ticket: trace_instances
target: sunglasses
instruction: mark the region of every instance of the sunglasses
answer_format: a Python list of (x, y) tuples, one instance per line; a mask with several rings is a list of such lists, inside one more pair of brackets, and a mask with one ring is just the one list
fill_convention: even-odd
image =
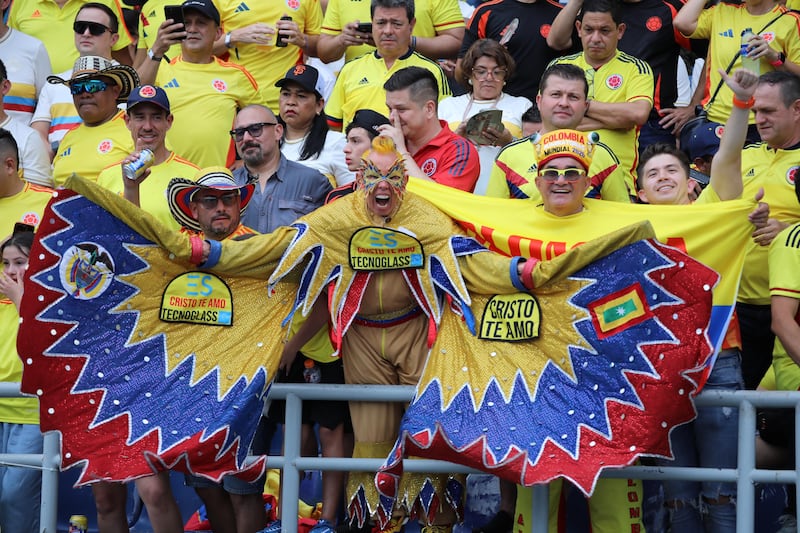
[(268, 122), (264, 122), (260, 123), (257, 123), (244, 127), (234, 129), (229, 132), (232, 137), (238, 142), (242, 141), (244, 137), (245, 132), (249, 133), (253, 137), (259, 137), (263, 132), (264, 126), (276, 126), (278, 123)]
[(233, 207), (239, 198), (239, 194), (236, 191), (218, 196), (212, 196), (210, 195), (201, 197), (196, 200), (201, 206), (207, 209), (214, 209), (221, 200), (224, 207)]
[(87, 80), (83, 81), (77, 81), (70, 84), (70, 90), (72, 95), (79, 95), (83, 93), (93, 94), (104, 91), (109, 87), (109, 84), (101, 80)]
[(84, 21), (75, 21), (73, 25), (73, 29), (75, 33), (81, 35), (85, 33), (87, 28), (92, 36), (99, 36), (106, 32), (113, 33), (110, 28), (102, 24), (94, 22)]
[(558, 181), (559, 177), (563, 177), (568, 182), (573, 182), (577, 181), (581, 178), (586, 176), (586, 173), (583, 169), (571, 168), (565, 169), (544, 169), (539, 171), (538, 175), (546, 181), (550, 182), (554, 182)]

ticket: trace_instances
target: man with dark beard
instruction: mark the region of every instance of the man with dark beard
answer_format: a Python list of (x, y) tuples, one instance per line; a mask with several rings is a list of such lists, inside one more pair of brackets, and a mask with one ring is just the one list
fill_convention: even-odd
[(242, 185), (252, 181), (257, 182), (254, 197), (242, 220), (243, 224), (261, 233), (271, 232), (277, 227), (290, 225), (298, 218), (312, 211), (323, 204), (327, 195), (332, 189), (330, 182), (316, 170), (288, 160), (281, 154), (280, 145), (283, 129), (270, 109), (260, 105), (250, 105), (239, 111), (234, 122), (234, 127), (231, 132), (237, 151), (245, 164), (233, 173), (237, 184)]

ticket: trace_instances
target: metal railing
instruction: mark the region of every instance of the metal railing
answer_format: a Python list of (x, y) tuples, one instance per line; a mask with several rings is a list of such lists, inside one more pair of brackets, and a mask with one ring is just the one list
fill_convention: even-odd
[[(720, 391), (705, 391), (695, 399), (698, 406), (739, 406), (738, 468), (732, 469), (634, 466), (603, 471), (604, 478), (711, 480), (737, 483), (737, 533), (749, 533), (754, 531), (755, 507), (754, 483), (796, 484), (800, 476), (800, 460), (796, 460), (796, 470), (768, 470), (755, 468), (755, 444), (756, 408), (795, 408), (796, 432), (800, 425), (800, 392)], [(304, 457), (299, 456), (300, 445), (302, 400), (340, 400), (409, 402), (413, 396), (415, 387), (409, 386), (294, 384), (275, 383), (270, 390), (270, 399), (286, 399), (286, 411), (283, 456), (268, 456), (267, 468), (283, 469), (280, 504), (282, 517), (297, 516), (301, 470), (376, 471), (383, 463), (383, 459), (367, 459)], [(50, 433), (44, 436), (44, 454), (0, 454), (0, 464), (36, 468), (42, 471), (41, 533), (55, 533), (57, 520), (58, 480), (60, 459), (58, 434)], [(533, 486), (532, 533), (546, 533), (548, 517), (548, 485)], [(404, 470), (412, 472), (479, 473), (474, 469), (438, 460), (414, 459), (405, 461)], [(0, 383), (0, 397), (20, 397), (19, 383)], [(283, 530), (287, 533), (297, 533), (297, 520), (283, 520)], [(795, 457), (800, 459), (800, 437), (796, 441)], [(800, 507), (800, 491), (798, 491), (798, 507)]]

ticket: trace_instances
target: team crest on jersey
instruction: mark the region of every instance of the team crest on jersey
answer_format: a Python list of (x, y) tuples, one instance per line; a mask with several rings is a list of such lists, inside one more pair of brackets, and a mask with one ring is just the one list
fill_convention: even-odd
[(433, 158), (429, 158), (423, 162), (420, 166), (421, 170), (426, 174), (426, 176), (430, 177), (436, 172), (437, 166), (437, 161)]
[(40, 216), (35, 212), (28, 212), (24, 214), (20, 217), (20, 222), (30, 225), (34, 226), (34, 227), (38, 226), (41, 220)]
[(663, 25), (661, 18), (657, 16), (653, 16), (648, 18), (645, 24), (646, 28), (650, 31), (653, 32), (657, 31), (661, 29)]
[(543, 24), (540, 28), (540, 35), (545, 38), (548, 36), (551, 30), (551, 25), (549, 24)]
[(113, 149), (114, 145), (112, 139), (104, 139), (98, 144), (97, 148), (97, 152), (102, 155), (109, 153)]
[(786, 180), (788, 184), (794, 186), (796, 182), (797, 175), (800, 170), (800, 166), (791, 166), (787, 171), (786, 176)]
[(213, 88), (217, 91), (221, 93), (223, 93), (227, 91), (227, 85), (225, 81), (220, 79), (214, 79), (211, 84)]
[(291, 9), (297, 11), (300, 7), (300, 0), (286, 0), (286, 5)]
[(764, 32), (761, 36), (767, 43), (771, 43), (775, 38), (775, 32), (769, 31), (771, 32)]
[(69, 248), (63, 255), (59, 268), (59, 275), (63, 288), (76, 299), (86, 300), (95, 298), (101, 295), (109, 285), (114, 275), (115, 268), (114, 263), (108, 251), (100, 245), (89, 242), (82, 242)]
[(622, 86), (623, 82), (623, 77), (618, 74), (612, 74), (605, 80), (606, 86), (610, 89), (614, 90), (618, 89)]

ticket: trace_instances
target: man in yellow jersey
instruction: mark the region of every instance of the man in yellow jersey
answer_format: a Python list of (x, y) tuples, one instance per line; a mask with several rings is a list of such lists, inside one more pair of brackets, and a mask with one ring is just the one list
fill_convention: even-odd
[[(256, 81), (244, 67), (223, 61), (213, 55), (214, 41), (222, 35), (219, 12), (211, 0), (187, 0), (182, 4), (185, 26), (165, 21), (159, 28), (155, 42), (148, 52), (148, 59), (137, 69), (143, 83), (159, 85), (168, 93), (176, 123), (167, 136), (167, 144), (183, 157), (202, 167), (232, 165), (235, 159), (234, 147), (228, 134), (238, 109), (254, 103), (262, 103), (263, 96)], [(164, 61), (164, 55), (170, 47), (180, 42), (182, 54), (168, 62)]]
[[(150, 50), (155, 42), (159, 28), (165, 22), (166, 18), (164, 10), (164, 6), (180, 4), (175, 0), (147, 0), (146, 5), (142, 5), (140, 16), (139, 33), (136, 54), (134, 59), (133, 66), (138, 69), (145, 61), (149, 60), (148, 54)], [(181, 54), (181, 50), (180, 43), (175, 43), (168, 48), (164, 55), (166, 61), (170, 61)]]
[(742, 327), (743, 353), (742, 369), (747, 389), (755, 389), (772, 361), (774, 335), (771, 330), (769, 282), (768, 277), (768, 246), (777, 233), (791, 224), (800, 221), (800, 207), (793, 196), (794, 185), (800, 166), (800, 78), (786, 71), (774, 71), (761, 75), (755, 94), (752, 109), (756, 126), (763, 142), (746, 147), (742, 154), (742, 172), (745, 198), (752, 197), (759, 189), (764, 188), (764, 201), (770, 205), (770, 220), (766, 227), (756, 231), (748, 248), (738, 294), (736, 311)]
[[(165, 195), (169, 181), (174, 177), (193, 178), (199, 168), (167, 148), (165, 144), (166, 135), (173, 123), (168, 97), (162, 88), (149, 85), (144, 85), (134, 89), (128, 99), (127, 110), (124, 119), (135, 144), (135, 152), (119, 162), (104, 169), (100, 174), (97, 181), (101, 185), (117, 193), (124, 194), (125, 198), (152, 214), (163, 224), (176, 230), (181, 227), (172, 216)], [(152, 166), (144, 171), (137, 179), (129, 179), (123, 175), (123, 167), (138, 159), (145, 148), (152, 153)]]
[[(344, 55), (346, 62), (374, 51), (376, 46), (370, 31), (358, 31), (359, 23), (368, 23), (371, 19), (369, 5), (366, 1), (348, 0), (329, 0), (326, 10), (318, 46), (319, 57), (326, 63), (335, 61)], [(454, 57), (458, 51), (464, 35), (464, 19), (456, 0), (423, 0), (415, 2), (415, 23), (412, 42), (416, 51), (423, 55), (432, 59), (437, 59)]]
[[(44, 43), (51, 61), (51, 71), (57, 74), (70, 68), (79, 56), (77, 51), (72, 46), (72, 24), (77, 14), (87, 2), (86, 0), (14, 0), (8, 15), (8, 25), (40, 40)], [(113, 46), (113, 58), (122, 64), (130, 64), (131, 60), (127, 47), (131, 42), (131, 38), (123, 24), (119, 38)], [(118, 0), (97, 0), (96, 4), (102, 4), (113, 10), (118, 20), (122, 20), (122, 10)], [(103, 32), (116, 33), (116, 29), (107, 26)]]
[[(61, 84), (47, 84), (38, 95), (39, 99), (30, 126), (37, 130), (50, 148), (50, 159), (54, 157), (61, 141), (68, 131), (80, 125), (81, 119), (76, 109), (68, 86)], [(78, 12), (73, 23), (74, 45), (80, 56), (97, 56), (112, 60), (112, 47), (119, 39), (118, 29), (119, 23), (115, 12), (104, 4), (89, 3), (84, 5)], [(72, 77), (72, 65), (68, 70), (56, 74), (59, 78), (67, 79)], [(107, 26), (111, 31), (100, 31)]]
[(53, 179), (56, 186), (63, 185), (67, 177), (74, 173), (95, 181), (105, 167), (122, 159), (133, 151), (133, 144), (123, 118), (124, 112), (117, 109), (117, 104), (126, 101), (132, 88), (139, 84), (135, 69), (125, 65), (115, 65), (108, 59), (97, 56), (83, 56), (76, 61), (71, 78), (65, 79), (55, 76), (48, 77), (48, 82), (68, 85), (72, 94), (74, 104), (83, 123), (68, 133), (62, 141), (53, 163)]
[(654, 82), (651, 68), (646, 62), (620, 51), (617, 45), (625, 30), (625, 24), (621, 22), (620, 13), (621, 7), (612, 0), (590, 0), (584, 3), (579, 20), (575, 22), (583, 48), (583, 52), (556, 59), (552, 64), (567, 63), (576, 65), (584, 71), (589, 85), (589, 101), (584, 118), (578, 128), (582, 131), (597, 131), (602, 141), (607, 144), (620, 161), (623, 169), (631, 175), (630, 186), (633, 190), (638, 159), (638, 137), (640, 128), (647, 120), (653, 105)]
[[(583, 120), (587, 106), (588, 84), (583, 71), (578, 66), (567, 64), (556, 64), (549, 67), (542, 76), (536, 102), (542, 121), (542, 134), (559, 129), (576, 129)], [(530, 198), (537, 202), (542, 200), (535, 183), (537, 172), (536, 153), (530, 138), (525, 137), (508, 145), (501, 150), (493, 166), (485, 195), (503, 198)], [(589, 172), (591, 184), (586, 193), (589, 197), (628, 203), (635, 190), (629, 188), (630, 176), (621, 166), (618, 158), (604, 142), (602, 135), (596, 145)]]
[(319, 0), (260, 1), (256, 0), (217, 0), (225, 33), (215, 44), (214, 52), (218, 55), (229, 55), (229, 61), (244, 67), (249, 71), (263, 91), (266, 101), (262, 103), (274, 110), (278, 110), (279, 88), (274, 85), (292, 65), (304, 63), (304, 56), (318, 56), (317, 47), (323, 15)]
[(438, 85), (439, 100), (451, 94), (448, 83), (442, 70), (436, 62), (425, 57), (415, 51), (412, 46), (412, 32), (415, 25), (414, 4), (413, 0), (374, 0), (371, 5), (371, 14), (376, 50), (346, 64), (340, 72), (332, 93), (326, 105), (325, 110), (331, 128), (338, 131), (345, 129), (357, 109), (370, 109), (387, 116), (389, 114), (385, 99), (384, 84), (396, 71), (404, 67), (415, 66), (426, 68), (434, 74)]
[[(0, 128), (0, 243), (10, 237), (17, 223), (23, 223), (34, 227), (39, 225), (46, 205), (52, 196), (52, 190), (25, 182), (19, 177), (17, 144), (9, 131)], [(3, 527), (8, 530), (27, 531), (40, 531), (41, 473), (34, 469), (5, 467), (0, 488), (0, 515)], [(43, 451), (42, 435), (39, 429), (39, 406), (36, 398), (3, 398), (0, 402), (0, 432), (2, 436), (0, 448), (1, 453), (39, 454)], [(0, 288), (0, 375), (5, 382), (21, 382), (23, 366), (15, 347), (20, 316), (10, 294)], [(0, 277), (7, 275), (0, 272)]]

